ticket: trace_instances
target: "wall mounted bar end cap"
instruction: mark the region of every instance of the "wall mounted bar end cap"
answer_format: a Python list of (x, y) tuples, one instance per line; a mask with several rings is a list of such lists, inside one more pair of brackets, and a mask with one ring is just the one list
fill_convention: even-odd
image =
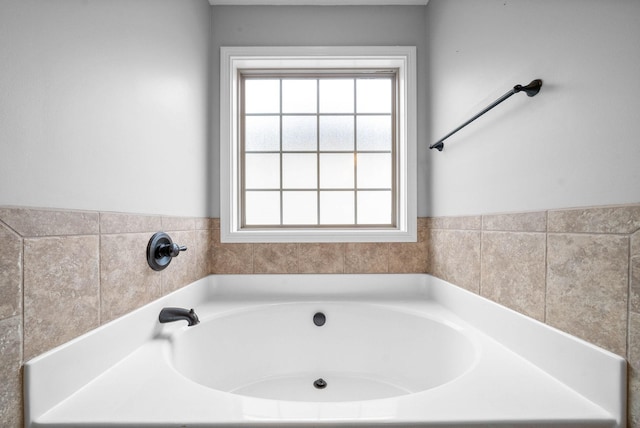
[(429, 149), (436, 149), (441, 152), (442, 151), (444, 147), (444, 142), (442, 141), (440, 141), (435, 143), (430, 146), (429, 145)]
[(515, 93), (522, 91), (526, 93), (528, 97), (532, 97), (539, 93), (542, 83), (542, 79), (535, 79), (525, 86), (520, 85), (516, 85), (513, 89)]

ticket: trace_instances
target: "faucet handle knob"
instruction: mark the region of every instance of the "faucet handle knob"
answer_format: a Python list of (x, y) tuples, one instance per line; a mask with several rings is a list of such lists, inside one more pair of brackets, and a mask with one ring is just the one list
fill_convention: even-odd
[[(178, 256), (181, 251), (186, 251), (188, 247), (184, 246), (179, 246), (179, 245), (175, 243), (171, 243), (171, 244), (166, 246), (167, 255), (171, 257), (175, 257)], [(161, 247), (160, 251), (164, 250)]]

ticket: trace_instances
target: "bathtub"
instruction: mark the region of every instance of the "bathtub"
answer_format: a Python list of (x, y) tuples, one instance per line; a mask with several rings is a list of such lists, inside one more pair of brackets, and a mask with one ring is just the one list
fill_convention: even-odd
[[(25, 363), (25, 418), (27, 427), (390, 427), (490, 427), (626, 427), (626, 361), (617, 356), (429, 275), (212, 275)], [(157, 314), (166, 306), (194, 308), (201, 322), (189, 328), (183, 321), (160, 325)]]

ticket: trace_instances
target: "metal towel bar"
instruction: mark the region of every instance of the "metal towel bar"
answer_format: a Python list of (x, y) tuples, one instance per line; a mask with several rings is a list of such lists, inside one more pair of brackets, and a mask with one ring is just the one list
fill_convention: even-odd
[(524, 86), (518, 84), (509, 91), (480, 112), (445, 136), (429, 147), (431, 149), (437, 149), (438, 151), (442, 151), (444, 147), (444, 141), (451, 136), (469, 124), (501, 103), (514, 94), (520, 92), (525, 92), (529, 97), (533, 97), (539, 92), (542, 85), (542, 80), (536, 79)]

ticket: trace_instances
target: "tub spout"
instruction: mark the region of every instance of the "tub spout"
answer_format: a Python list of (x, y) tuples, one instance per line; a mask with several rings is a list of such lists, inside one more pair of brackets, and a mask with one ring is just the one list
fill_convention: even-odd
[(199, 323), (198, 317), (193, 309), (188, 310), (183, 308), (168, 307), (162, 309), (159, 315), (159, 323), (166, 323), (181, 320), (186, 320), (189, 326), (195, 325)]

